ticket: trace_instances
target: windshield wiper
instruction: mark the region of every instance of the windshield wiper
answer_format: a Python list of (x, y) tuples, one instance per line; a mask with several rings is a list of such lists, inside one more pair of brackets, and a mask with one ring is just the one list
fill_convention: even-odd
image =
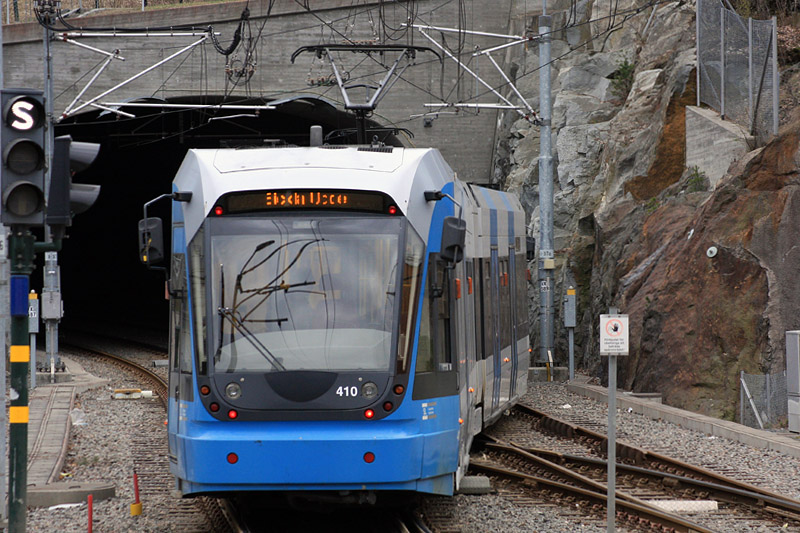
[[(240, 306), (254, 298), (260, 297), (243, 318), (242, 322), (266, 302), (273, 293), (283, 290), (288, 293), (291, 288), (313, 284), (317, 282), (309, 281), (287, 284), (281, 279), (299, 260), (301, 256), (308, 247), (326, 239), (320, 238), (313, 239), (297, 239), (282, 244), (272, 251), (263, 259), (251, 267), (246, 269), (247, 265), (257, 252), (273, 244), (275, 241), (267, 241), (256, 246), (250, 258), (244, 264), (236, 278), (236, 284), (233, 296), (233, 311), (238, 310)], [(245, 290), (242, 286), (242, 278), (267, 262), (272, 257), (291, 245), (300, 242), (304, 242), (288, 265), (263, 286)], [(240, 302), (238, 298), (239, 294), (247, 294)]]
[[(232, 310), (224, 307), (220, 307), (217, 312), (229, 321), (234, 328), (254, 347), (259, 354), (263, 357), (276, 369), (282, 371), (287, 370), (284, 366), (269, 350), (236, 316)], [(281, 321), (287, 319), (278, 319), (274, 321)]]

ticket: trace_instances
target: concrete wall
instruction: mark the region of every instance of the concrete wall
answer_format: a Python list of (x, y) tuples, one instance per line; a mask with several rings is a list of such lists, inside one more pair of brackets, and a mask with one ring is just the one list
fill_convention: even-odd
[(750, 151), (755, 144), (754, 138), (748, 135), (744, 128), (728, 121), (722, 120), (716, 111), (695, 107), (689, 105), (686, 109), (686, 166), (690, 168), (697, 166), (709, 179), (710, 185), (713, 189), (719, 181), (727, 172), (731, 164)]
[[(364, 10), (378, 3), (354, 5), (350, 0), (331, 0), (313, 3), (317, 10), (309, 14), (296, 2), (277, 2), (271, 17), (263, 24), (267, 2), (250, 3), (250, 35), (255, 38), (264, 24), (256, 49), (256, 69), (248, 85), (231, 86), (226, 77), (224, 57), (208, 42), (160, 67), (102, 100), (108, 103), (141, 96), (170, 97), (193, 94), (222, 94), (263, 96), (273, 98), (301, 94), (320, 94), (339, 103), (342, 99), (336, 87), (311, 87), (306, 80), (331, 74), (328, 63), (309, 54), (301, 54), (293, 65), (289, 57), (298, 47), (329, 42), (344, 42), (343, 36), (320, 23), (332, 20), (332, 27), (354, 40), (370, 40), (381, 32), (376, 10), (370, 18)], [(487, 91), (466, 75), (459, 91), (454, 88), (459, 73), (452, 60), (445, 60), (444, 70), (431, 53), (419, 53), (415, 62), (381, 102), (374, 117), (380, 122), (410, 129), (416, 135), (409, 144), (422, 147), (437, 146), (462, 179), (480, 182), (489, 180), (497, 117), (495, 110), (463, 111), (456, 115), (441, 113), (428, 128), (423, 127), (423, 119), (411, 117), (431, 110), (422, 104), (440, 101), (442, 96), (448, 101), (496, 102), (494, 95), (474, 96)], [(224, 48), (229, 44), (246, 2), (227, 2), (222, 4), (111, 15), (96, 15), (72, 20), (72, 24), (103, 28), (126, 27), (154, 27), (195, 23), (200, 29), (212, 24)], [(78, 41), (103, 50), (119, 49), (126, 61), (114, 61), (85, 95), (95, 96), (198, 39), (194, 37), (122, 37), (82, 37)], [(5, 87), (43, 87), (43, 29), (37, 24), (18, 24), (4, 27)], [(54, 64), (55, 112), (59, 116), (87, 82), (104, 56), (57, 40), (51, 45)], [(512, 0), (472, 3), (466, 22), (469, 30), (506, 33), (510, 21)], [(458, 2), (424, 1), (417, 1), (417, 23), (456, 27), (458, 23)], [(386, 72), (381, 65), (361, 54), (341, 53), (336, 58), (356, 83), (375, 82)], [(503, 82), (486, 59), (472, 61), (469, 53), (476, 45), (491, 46), (503, 41), (466, 37), (464, 59), (494, 86)], [(392, 25), (397, 26), (407, 17), (403, 4), (385, 9)], [(430, 44), (416, 31), (412, 38), (415, 45)], [(456, 47), (457, 34), (446, 36), (449, 46)], [(406, 43), (406, 37), (398, 33), (398, 43)], [(242, 60), (241, 50), (230, 58)]]

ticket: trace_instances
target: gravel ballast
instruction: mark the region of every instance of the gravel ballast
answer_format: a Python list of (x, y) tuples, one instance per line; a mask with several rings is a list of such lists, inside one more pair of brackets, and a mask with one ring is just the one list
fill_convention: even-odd
[[(188, 503), (165, 493), (147, 494), (147, 480), (141, 479), (143, 511), (142, 516), (130, 517), (130, 505), (133, 501), (133, 445), (139, 432), (160, 432), (166, 441), (165, 415), (158, 400), (111, 400), (111, 388), (139, 388), (141, 384), (131, 382), (123, 374), (89, 358), (82, 358), (78, 361), (89, 372), (99, 377), (111, 379), (110, 387), (90, 390), (80, 395), (77, 404), (84, 416), (85, 425), (73, 425), (65, 470), (66, 479), (88, 482), (110, 482), (116, 484), (116, 498), (94, 503), (94, 532), (153, 532), (186, 531), (185, 526), (177, 530), (170, 522), (170, 510)], [(675, 425), (619, 410), (617, 414), (617, 437), (631, 444), (656, 451), (695, 464), (700, 464), (749, 483), (800, 499), (800, 461), (773, 451), (753, 448), (723, 438), (710, 436), (681, 428)], [(531, 532), (605, 531), (605, 525), (579, 525), (571, 511), (560, 517), (558, 508), (552, 506), (534, 507), (505, 498), (499, 494), (459, 495), (452, 500), (454, 511), (452, 530), (466, 533), (488, 531)], [(607, 420), (606, 405), (568, 392), (562, 383), (532, 383), (522, 402), (564, 420), (604, 425)], [(69, 532), (87, 531), (87, 506), (83, 504), (67, 508), (30, 509), (28, 515), (28, 532)], [(199, 523), (194, 531), (206, 531)], [(792, 526), (780, 531), (797, 531)]]

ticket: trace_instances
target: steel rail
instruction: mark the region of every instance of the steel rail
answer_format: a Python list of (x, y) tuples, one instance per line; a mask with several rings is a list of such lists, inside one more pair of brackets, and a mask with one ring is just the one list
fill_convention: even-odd
[[(569, 499), (577, 498), (588, 503), (598, 513), (607, 507), (607, 494), (516, 471), (479, 462), (471, 461), (470, 469), (518, 480), (536, 490), (559, 494)], [(713, 530), (682, 518), (627, 499), (618, 498), (616, 504), (618, 521), (634, 523), (637, 527), (646, 528), (651, 525), (657, 525), (665, 529), (677, 532), (690, 533), (715, 533)]]
[[(86, 352), (91, 355), (108, 359), (114, 363), (134, 371), (144, 376), (144, 379), (150, 383), (166, 411), (168, 410), (168, 384), (159, 375), (140, 365), (123, 357), (93, 348), (73, 343), (62, 343), (62, 347), (68, 347)], [(215, 531), (225, 532), (226, 530), (235, 533), (246, 533), (246, 529), (239, 523), (231, 502), (223, 498), (199, 497), (199, 505), (210, 522), (214, 525)]]
[[(751, 501), (753, 506), (771, 505), (782, 513), (788, 513), (790, 518), (800, 519), (800, 501), (722, 475), (704, 468), (684, 462), (674, 458), (642, 449), (617, 439), (616, 446), (617, 456), (631, 461), (638, 466), (650, 463), (649, 471), (662, 471), (662, 478), (671, 475), (706, 482), (711, 486), (734, 489), (730, 494)], [(585, 437), (599, 443), (602, 450), (607, 451), (607, 438), (603, 434), (556, 418), (525, 405), (519, 404), (514, 408), (524, 414), (541, 419), (543, 428), (568, 437)], [(759, 505), (758, 500), (764, 500)], [(738, 499), (733, 501), (741, 503)]]

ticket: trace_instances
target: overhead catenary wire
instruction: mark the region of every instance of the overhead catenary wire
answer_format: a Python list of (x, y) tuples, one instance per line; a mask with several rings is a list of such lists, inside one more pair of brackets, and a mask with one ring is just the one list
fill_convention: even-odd
[[(553, 59), (551, 63), (560, 60), (584, 46), (590, 42), (620, 28), (630, 17), (654, 6), (673, 2), (669, 0), (655, 0), (641, 6), (624, 10), (618, 10), (607, 15), (578, 23), (571, 22), (568, 26), (552, 30), (551, 33), (555, 33), (569, 27), (575, 27), (607, 20), (610, 22), (605, 30), (581, 43), (573, 49)], [(250, 15), (247, 20), (250, 21), (262, 19), (257, 37), (250, 41), (250, 51), (254, 54), (259, 40), (282, 34), (301, 31), (311, 28), (328, 28), (332, 35), (343, 35), (333, 25), (336, 20), (341, 20), (345, 17), (331, 21), (323, 21), (318, 15), (314, 14), (319, 23), (301, 28), (290, 28), (268, 33), (263, 32), (267, 20), (275, 0), (272, 0), (266, 14), (257, 16)], [(420, 15), (418, 5), (409, 6), (409, 11), (414, 8), (413, 19), (421, 21), (426, 17), (456, 0), (447, 0)], [(279, 91), (262, 92), (259, 96), (266, 99), (272, 96), (305, 92), (306, 87), (301, 88), (289, 88)], [(400, 77), (404, 82), (425, 94), (440, 101), (442, 95), (437, 95), (405, 77)], [(353, 80), (362, 79), (383, 72), (385, 65), (373, 57), (362, 59), (361, 64), (368, 59), (373, 60), (380, 68), (376, 71), (357, 76), (353, 76)], [(491, 92), (487, 90), (482, 93), (477, 93), (462, 101), (466, 102), (475, 101)], [(376, 9), (375, 7), (360, 9), (354, 9), (347, 16), (351, 17)], [(414, 119), (408, 119), (397, 121), (388, 121), (393, 126), (398, 126), (409, 122)], [(398, 3), (396, 2), (381, 2), (378, 7), (382, 9), (384, 17), (387, 5)], [(235, 86), (226, 87), (224, 98), (229, 99)], [(186, 133), (203, 126), (197, 125), (175, 135)], [(517, 80), (536, 72), (538, 68), (517, 77)], [(507, 83), (502, 83), (494, 87), (498, 90), (506, 88)], [(308, 10), (308, 2), (295, 1)], [(427, 60), (417, 61), (417, 64), (424, 64), (430, 62)], [(387, 25), (387, 30), (392, 31), (398, 29)], [(202, 62), (207, 64), (207, 57), (204, 53)], [(327, 94), (332, 88), (328, 87), (322, 94)], [(208, 82), (207, 75), (203, 78), (207, 87)], [(414, 32), (406, 32), (407, 37)], [(624, 16), (621, 22), (617, 17)], [(134, 120), (121, 118), (120, 120)], [(159, 88), (165, 90), (163, 85)], [(381, 25), (385, 24), (382, 19)]]

